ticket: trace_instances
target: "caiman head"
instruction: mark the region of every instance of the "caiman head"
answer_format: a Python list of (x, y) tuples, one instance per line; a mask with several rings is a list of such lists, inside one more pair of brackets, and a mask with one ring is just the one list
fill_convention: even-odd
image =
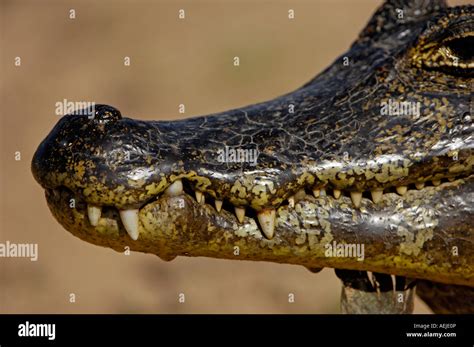
[(311, 268), (331, 267), (341, 269), (370, 271), (474, 287), (474, 151), (473, 97), (474, 55), (474, 6), (448, 8), (443, 1), (388, 1), (380, 7), (349, 50), (307, 84), (293, 92), (270, 101), (216, 114), (175, 121), (142, 121), (124, 117), (116, 108), (97, 104), (92, 111), (65, 115), (38, 147), (32, 162), (33, 177), (45, 188), (48, 205), (56, 219), (71, 233), (88, 242), (122, 251), (128, 246), (133, 250), (156, 254), (167, 261), (181, 255), (299, 264)]

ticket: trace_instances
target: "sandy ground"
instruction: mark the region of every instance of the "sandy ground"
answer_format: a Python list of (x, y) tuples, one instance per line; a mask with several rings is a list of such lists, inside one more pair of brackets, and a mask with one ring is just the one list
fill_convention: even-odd
[[(241, 313), (337, 313), (339, 309), (340, 284), (330, 268), (316, 275), (298, 266), (192, 258), (179, 258), (167, 264), (155, 256), (136, 253), (128, 256), (83, 242), (66, 232), (52, 217), (47, 207), (42, 190), (30, 174), (30, 162), (36, 147), (59, 119), (55, 112), (55, 103), (64, 100), (83, 100), (114, 105), (126, 115), (144, 119), (173, 119), (216, 112), (272, 98), (301, 86), (346, 50), (381, 1), (155, 1), (101, 1), (99, 5), (92, 1), (74, 1), (74, 6), (65, 1), (0, 1), (1, 65), (1, 104), (0, 241), (39, 244), (39, 259), (35, 263), (27, 259), (0, 258), (0, 312), (20, 313), (164, 313), (204, 312)], [(184, 22), (177, 19), (177, 10), (185, 7), (187, 18)], [(295, 9), (296, 19), (290, 22), (286, 16), (289, 8)], [(431, 312), (419, 300), (415, 312)], [(240, 56), (241, 66), (237, 69), (232, 66), (233, 56)], [(177, 106), (183, 102), (187, 113), (179, 115)], [(295, 293), (295, 303), (288, 303), (288, 293)], [(185, 293), (185, 303), (178, 303), (179, 293)], [(69, 19), (70, 9), (76, 10), (76, 19)], [(131, 66), (124, 66), (125, 56), (131, 57)], [(14, 66), (15, 57), (21, 57), (21, 66)], [(77, 297), (74, 303), (69, 301), (71, 292)], [(15, 161), (16, 151), (21, 152), (21, 160)]]

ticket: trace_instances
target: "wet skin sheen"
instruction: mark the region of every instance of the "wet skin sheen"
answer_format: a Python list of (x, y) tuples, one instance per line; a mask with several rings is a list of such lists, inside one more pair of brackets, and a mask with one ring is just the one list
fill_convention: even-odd
[[(474, 159), (473, 88), (474, 6), (449, 8), (441, 1), (388, 1), (375, 14), (349, 50), (302, 88), (273, 100), (217, 114), (176, 121), (143, 121), (127, 118), (111, 106), (97, 105), (91, 115), (70, 114), (63, 117), (40, 145), (33, 158), (32, 171), (37, 181), (45, 188), (48, 205), (56, 219), (69, 231), (83, 240), (120, 251), (128, 246), (133, 250), (156, 254), (167, 261), (181, 255), (299, 264), (311, 268), (331, 267), (341, 269), (370, 271), (474, 288)], [(327, 244), (364, 244), (364, 258), (327, 256)], [(237, 162), (228, 156), (223, 161), (222, 153), (239, 153), (231, 151), (245, 150), (247, 162)], [(403, 19), (397, 16), (397, 9), (403, 9)]]

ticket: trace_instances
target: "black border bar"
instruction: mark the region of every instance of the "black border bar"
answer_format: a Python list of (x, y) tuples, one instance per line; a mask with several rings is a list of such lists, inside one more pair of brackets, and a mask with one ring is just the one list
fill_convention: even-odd
[[(266, 346), (273, 341), (281, 342), (285, 339), (293, 340), (295, 345), (299, 342), (308, 341), (312, 345), (355, 346), (359, 345), (370, 346), (421, 346), (428, 345), (451, 346), (474, 346), (474, 315), (289, 315), (53, 315), (13, 314), (0, 316), (0, 346), (5, 347), (30, 345), (35, 346), (112, 345), (149, 346), (159, 346), (175, 344), (207, 345), (213, 342), (223, 346), (229, 343), (249, 344), (253, 345), (261, 341)], [(20, 325), (28, 322), (30, 329), (32, 324), (55, 324), (55, 339), (50, 341), (47, 337), (19, 336)], [(420, 333), (426, 336), (410, 337), (406, 333)], [(434, 337), (439, 334), (447, 333), (452, 336)]]

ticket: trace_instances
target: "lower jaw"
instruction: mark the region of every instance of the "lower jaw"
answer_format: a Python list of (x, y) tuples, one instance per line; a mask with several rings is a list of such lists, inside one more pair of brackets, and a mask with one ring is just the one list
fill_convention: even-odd
[[(263, 236), (257, 222), (252, 218), (246, 217), (243, 223), (239, 223), (233, 214), (223, 209), (219, 214), (211, 205), (197, 203), (195, 199), (186, 194), (173, 197), (164, 196), (142, 207), (139, 212), (139, 238), (134, 241), (127, 234), (116, 209), (104, 208), (97, 226), (92, 226), (87, 217), (87, 204), (75, 198), (72, 192), (64, 189), (46, 192), (48, 204), (54, 216), (65, 229), (85, 241), (121, 252), (127, 249), (155, 254), (166, 260), (171, 260), (180, 255), (189, 256), (200, 256), (238, 260), (266, 261), (301, 265), (311, 268), (327, 267), (378, 272), (453, 284), (465, 285), (474, 287), (474, 189), (474, 176), (435, 187), (426, 187), (420, 191), (412, 190), (402, 197), (394, 193), (384, 194), (382, 201), (375, 204), (363, 198), (360, 208), (353, 208), (349, 198), (341, 197), (338, 201), (328, 195), (317, 198), (307, 195), (293, 207), (283, 206), (277, 209), (275, 235), (271, 241)], [(71, 198), (76, 199), (75, 206), (70, 208)]]

